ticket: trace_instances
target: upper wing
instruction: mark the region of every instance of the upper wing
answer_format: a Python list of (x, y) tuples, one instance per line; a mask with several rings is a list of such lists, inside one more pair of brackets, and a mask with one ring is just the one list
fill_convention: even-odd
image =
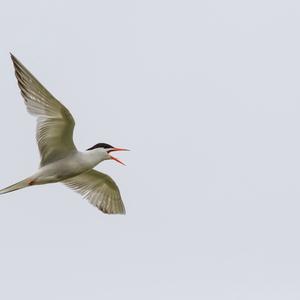
[(11, 53), (11, 57), (14, 65), (16, 77), (27, 108), (28, 112), (38, 117), (37, 120), (37, 128), (36, 137), (41, 157), (41, 166), (47, 164), (64, 157), (72, 151), (76, 150), (73, 140), (73, 131), (75, 123), (71, 113), (52, 95), (46, 89)]
[(125, 208), (121, 198), (120, 192), (115, 182), (109, 176), (99, 172), (95, 170), (90, 170), (86, 172), (79, 175), (66, 180), (62, 181), (65, 185), (79, 193), (83, 196), (89, 200), (89, 202), (98, 208), (103, 212), (109, 214), (125, 214)]

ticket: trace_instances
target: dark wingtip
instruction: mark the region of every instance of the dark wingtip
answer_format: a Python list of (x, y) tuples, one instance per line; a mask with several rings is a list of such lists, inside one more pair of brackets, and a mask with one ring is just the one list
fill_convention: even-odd
[(10, 51), (9, 54), (10, 52), (10, 56), (14, 65), (16, 66), (18, 63), (19, 65), (19, 63), (18, 59), (14, 56), (14, 53), (13, 55)]
[(16, 57), (11, 53), (13, 52), (9, 52), (10, 56), (12, 60), (16, 60)]

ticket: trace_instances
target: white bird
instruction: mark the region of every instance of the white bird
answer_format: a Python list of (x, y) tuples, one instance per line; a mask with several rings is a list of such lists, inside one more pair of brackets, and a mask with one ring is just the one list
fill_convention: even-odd
[(73, 117), (66, 107), (59, 102), (25, 67), (18, 59), (11, 54), (17, 80), (28, 111), (31, 114), (37, 117), (37, 123), (36, 138), (41, 158), (40, 166), (36, 173), (21, 181), (4, 189), (0, 190), (0, 194), (6, 193), (21, 189), (30, 186), (50, 183), (61, 182), (70, 188), (78, 192), (91, 202), (95, 206), (105, 213), (110, 214), (125, 214), (125, 210), (118, 187), (111, 177), (92, 169), (102, 161), (112, 159), (122, 164), (120, 160), (109, 154), (114, 151), (124, 151), (128, 149), (117, 148), (105, 143), (99, 143), (90, 148), (85, 151), (78, 151), (73, 142), (73, 131), (75, 123)]

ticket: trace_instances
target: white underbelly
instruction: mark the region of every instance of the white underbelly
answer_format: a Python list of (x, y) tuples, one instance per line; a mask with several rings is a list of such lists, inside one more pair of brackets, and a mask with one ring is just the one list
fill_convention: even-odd
[(32, 177), (35, 184), (41, 184), (58, 182), (63, 180), (69, 178), (73, 177), (93, 168), (97, 163), (97, 162), (86, 159), (80, 152), (60, 160), (44, 166), (37, 171)]

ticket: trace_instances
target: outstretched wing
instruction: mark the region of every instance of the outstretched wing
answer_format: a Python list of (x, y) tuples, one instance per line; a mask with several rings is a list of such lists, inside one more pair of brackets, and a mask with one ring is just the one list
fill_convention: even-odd
[(37, 128), (36, 137), (41, 157), (41, 161), (40, 165), (42, 166), (62, 158), (71, 152), (76, 150), (73, 140), (73, 131), (75, 123), (73, 117), (66, 107), (63, 106), (26, 68), (26, 67), (11, 54), (11, 57), (14, 65), (16, 77), (23, 97), (25, 101), (26, 106), (29, 113), (37, 117)]
[(85, 198), (89, 200), (89, 202), (98, 208), (103, 212), (109, 214), (125, 214), (125, 208), (121, 198), (120, 192), (115, 182), (109, 176), (99, 172), (95, 170), (90, 170), (86, 172), (79, 175), (66, 180), (62, 181), (66, 186), (81, 194)]

